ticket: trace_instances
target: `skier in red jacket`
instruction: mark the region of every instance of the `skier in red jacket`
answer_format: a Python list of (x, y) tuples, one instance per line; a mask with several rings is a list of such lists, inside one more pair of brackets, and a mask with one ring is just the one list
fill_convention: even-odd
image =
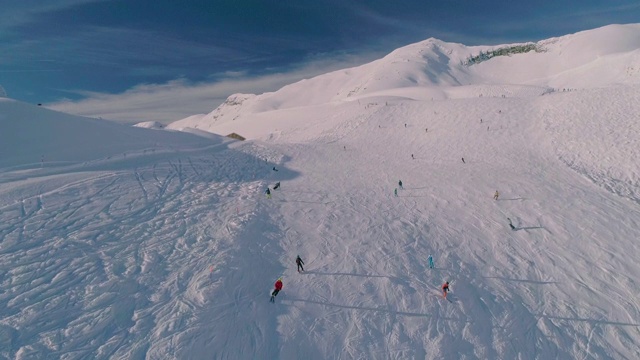
[(446, 299), (448, 291), (450, 290), (449, 287), (449, 283), (447, 280), (442, 286), (443, 293), (443, 297)]
[(275, 296), (281, 291), (283, 286), (282, 277), (281, 277), (279, 278), (278, 278), (274, 285), (275, 288), (271, 294), (270, 302), (275, 302)]

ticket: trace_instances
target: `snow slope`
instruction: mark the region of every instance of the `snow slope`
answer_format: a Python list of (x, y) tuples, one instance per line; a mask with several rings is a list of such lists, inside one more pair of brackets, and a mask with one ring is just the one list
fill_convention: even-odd
[[(134, 359), (634, 359), (640, 357), (640, 263), (640, 216), (638, 115), (640, 111), (640, 86), (632, 82), (540, 95), (535, 85), (483, 83), (452, 87), (444, 83), (432, 88), (455, 96), (419, 98), (420, 87), (394, 87), (390, 84), (359, 100), (281, 107), (277, 95), (235, 97), (254, 107), (235, 119), (206, 125), (217, 134), (236, 132), (253, 140), (244, 142), (111, 124), (59, 114), (11, 101), (0, 101), (2, 153), (0, 171), (0, 359)], [(284, 288), (273, 305), (267, 301), (276, 277), (284, 276)], [(450, 303), (441, 298), (439, 287), (445, 279), (451, 282)], [(296, 273), (294, 259), (299, 254), (305, 261), (306, 273)], [(265, 188), (281, 181), (271, 200), (264, 197)], [(399, 179), (405, 183), (397, 198), (392, 193)], [(436, 269), (427, 269), (428, 254), (434, 255)], [(79, 138), (91, 139), (95, 146), (83, 146)], [(512, 219), (517, 231), (509, 230), (506, 217)], [(63, 144), (75, 144), (83, 151), (73, 151)], [(26, 122), (18, 133), (15, 118)], [(495, 189), (500, 191), (499, 201), (492, 198)]]

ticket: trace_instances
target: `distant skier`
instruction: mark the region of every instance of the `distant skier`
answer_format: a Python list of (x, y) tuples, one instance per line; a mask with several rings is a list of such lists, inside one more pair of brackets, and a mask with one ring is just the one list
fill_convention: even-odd
[(447, 294), (450, 290), (449, 287), (449, 283), (447, 280), (442, 286), (443, 296), (446, 300)]
[(399, 180), (398, 184), (400, 189), (402, 190), (403, 188), (403, 184), (401, 180)]
[(298, 273), (299, 272), (302, 270), (304, 273), (304, 269), (303, 267), (304, 263), (300, 256), (298, 255), (295, 261), (296, 261)]
[(397, 198), (398, 194), (398, 190), (396, 187), (394, 190), (394, 194)]
[(462, 158), (462, 162), (465, 163), (466, 163), (463, 157)]
[(275, 296), (281, 291), (283, 286), (282, 277), (278, 278), (274, 285), (274, 290), (272, 291), (270, 300), (271, 302), (275, 302)]
[(499, 194), (500, 193), (496, 190), (493, 198), (495, 199), (493, 200), (498, 200)]
[(278, 171), (275, 166), (274, 166), (272, 170), (277, 172)]
[(266, 191), (265, 191), (267, 199), (271, 199), (271, 192), (269, 188), (268, 187)]
[(274, 185), (273, 190), (274, 190), (278, 189), (280, 186), (280, 182), (278, 182)]
[(515, 230), (516, 229), (512, 223), (511, 219), (509, 218), (506, 219), (509, 221), (509, 225), (512, 230)]
[(404, 125), (405, 129), (407, 126), (406, 122)]
[(426, 127), (425, 132), (428, 132), (428, 128), (427, 129)]
[(415, 159), (414, 156), (414, 154), (411, 154), (411, 158), (414, 159)]
[(428, 264), (430, 269), (433, 269), (434, 267), (434, 263), (432, 255), (429, 255), (428, 260)]

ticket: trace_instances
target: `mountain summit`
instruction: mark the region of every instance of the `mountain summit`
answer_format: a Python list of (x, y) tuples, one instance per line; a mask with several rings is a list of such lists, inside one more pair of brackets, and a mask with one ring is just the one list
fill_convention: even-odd
[(524, 97), (537, 96), (553, 91), (602, 87), (618, 84), (639, 84), (640, 78), (640, 24), (610, 25), (609, 26), (536, 42), (487, 46), (467, 46), (460, 44), (444, 42), (433, 38), (397, 49), (381, 59), (356, 67), (336, 71), (288, 85), (274, 92), (259, 95), (247, 94), (234, 94), (209, 114), (192, 116), (169, 125), (173, 129), (192, 127), (215, 132), (216, 125), (261, 112), (358, 100), (374, 97), (389, 98), (403, 98), (417, 100), (438, 100), (465, 97), (494, 96), (507, 93), (511, 97)]

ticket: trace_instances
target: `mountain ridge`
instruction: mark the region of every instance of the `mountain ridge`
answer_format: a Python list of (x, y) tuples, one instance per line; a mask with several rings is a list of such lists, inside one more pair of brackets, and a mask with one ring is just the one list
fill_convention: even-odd
[[(258, 95), (250, 94), (232, 94), (225, 102), (208, 114), (195, 115), (169, 124), (168, 129), (179, 129), (193, 127), (208, 131), (215, 131), (216, 124), (232, 121), (244, 116), (269, 111), (357, 100), (372, 96), (396, 95), (400, 93), (410, 99), (422, 100), (456, 98), (462, 93), (456, 88), (466, 86), (494, 86), (537, 87), (537, 90), (522, 96), (538, 96), (552, 91), (609, 86), (617, 84), (640, 84), (640, 24), (612, 25), (568, 35), (531, 42), (486, 46), (467, 46), (431, 38), (396, 49), (382, 58), (360, 66), (335, 71), (287, 85), (276, 91)], [(481, 53), (526, 44), (536, 44), (541, 51), (495, 57), (477, 64), (463, 65), (466, 60)], [(473, 96), (487, 95), (480, 92), (472, 92)]]

